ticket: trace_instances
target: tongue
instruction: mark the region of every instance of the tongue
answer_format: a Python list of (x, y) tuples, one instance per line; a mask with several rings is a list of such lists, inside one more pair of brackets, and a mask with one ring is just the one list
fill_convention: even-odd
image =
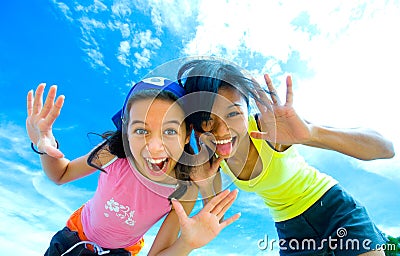
[(161, 170), (164, 164), (164, 162), (163, 162), (156, 164), (152, 164), (153, 168), (153, 170), (157, 172)]
[(224, 144), (220, 144), (216, 145), (216, 153), (219, 155), (223, 156), (227, 156), (231, 154), (232, 150), (232, 143), (228, 143)]

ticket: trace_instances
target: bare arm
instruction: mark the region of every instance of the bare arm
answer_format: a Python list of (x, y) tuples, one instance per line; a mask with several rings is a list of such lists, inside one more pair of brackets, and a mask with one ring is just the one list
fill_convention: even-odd
[(304, 120), (298, 115), (293, 107), (293, 98), (292, 81), (290, 76), (287, 77), (286, 82), (287, 89), (286, 96), (286, 102), (282, 104), (268, 75), (264, 75), (271, 97), (261, 89), (259, 89), (259, 94), (264, 103), (257, 102), (258, 109), (260, 110), (260, 117), (258, 122), (261, 132), (252, 132), (251, 136), (258, 139), (263, 139), (277, 143), (271, 144), (277, 151), (283, 151), (293, 144), (302, 144), (315, 147), (332, 150), (363, 160), (370, 160), (384, 158), (390, 158), (394, 156), (394, 151), (392, 143), (377, 132), (370, 129), (359, 128), (349, 129), (343, 129), (327, 127), (312, 124)]
[(87, 165), (86, 161), (87, 155), (78, 158), (71, 161), (65, 158), (56, 158), (46, 155), (41, 155), (41, 161), (42, 167), (47, 176), (55, 183), (59, 185), (75, 180), (93, 173), (96, 169)]
[[(172, 209), (163, 222), (159, 230), (150, 250), (148, 254), (149, 256), (154, 255), (162, 255), (162, 250), (165, 255), (169, 255), (166, 252), (174, 250), (182, 252), (181, 256), (182, 255), (187, 255), (192, 250), (189, 248), (187, 248), (180, 243), (175, 244), (173, 248), (169, 249), (175, 242), (177, 240), (180, 229), (179, 223), (179, 219), (174, 209)], [(194, 206), (194, 202), (185, 202), (181, 202), (187, 215), (190, 213)]]
[[(162, 226), (150, 251), (149, 255), (157, 255), (161, 256), (168, 255), (187, 255), (196, 248), (200, 248), (208, 243), (218, 235), (220, 231), (235, 221), (240, 217), (240, 214), (236, 214), (220, 223), (222, 217), (233, 203), (237, 195), (237, 190), (230, 192), (226, 190), (215, 197), (198, 213), (194, 216), (189, 218), (187, 215), (190, 209), (184, 209), (184, 207), (176, 200), (172, 201), (174, 209), (169, 214), (164, 221)], [(180, 224), (181, 234), (176, 240), (179, 229)], [(189, 207), (193, 208), (194, 207), (189, 205)]]
[(371, 160), (381, 158), (392, 158), (394, 155), (394, 151), (393, 144), (376, 131), (364, 128), (355, 128), (341, 129), (329, 127), (314, 125), (309, 124), (312, 136), (310, 136), (310, 140), (303, 144), (310, 146), (332, 150), (357, 158), (363, 160)]
[[(55, 121), (58, 117), (64, 103), (64, 96), (58, 96), (56, 100), (57, 86), (51, 86), (45, 101), (43, 105), (43, 95), (45, 87), (45, 84), (41, 84), (36, 88), (35, 95), (32, 90), (28, 92), (27, 99), (27, 113), (26, 126), (27, 132), (33, 144), (37, 146), (38, 150), (44, 154), (40, 155), (41, 163), (44, 171), (49, 178), (57, 184), (62, 184), (85, 176), (95, 171), (95, 169), (86, 163), (89, 154), (80, 157), (71, 161), (65, 158), (63, 153), (58, 149), (56, 141), (52, 131), (52, 127)], [(110, 159), (112, 156), (111, 154), (107, 157)]]

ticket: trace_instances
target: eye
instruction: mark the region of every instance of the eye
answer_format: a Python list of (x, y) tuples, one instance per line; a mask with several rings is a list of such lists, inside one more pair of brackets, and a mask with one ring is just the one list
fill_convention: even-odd
[(234, 117), (241, 114), (241, 113), (237, 111), (232, 111), (234, 112), (230, 112), (227, 116), (229, 118), (230, 117)]
[(167, 135), (175, 135), (179, 133), (174, 129), (168, 129), (164, 131), (164, 134)]
[(138, 128), (140, 129), (135, 129), (134, 132), (134, 134), (140, 135), (144, 135), (148, 134), (148, 131), (144, 129)]

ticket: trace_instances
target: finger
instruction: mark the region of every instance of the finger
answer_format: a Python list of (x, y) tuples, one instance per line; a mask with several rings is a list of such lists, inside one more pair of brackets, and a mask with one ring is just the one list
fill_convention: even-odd
[(272, 107), (272, 103), (265, 104), (258, 101), (256, 101), (257, 108), (261, 111), (259, 112), (263, 114), (270, 112), (268, 111), (273, 111)]
[(200, 165), (204, 164), (210, 160), (212, 156), (212, 155), (209, 154), (207, 147), (201, 140), (200, 143), (200, 150), (198, 154), (197, 153), (196, 161), (197, 159), (196, 165)]
[(269, 76), (268, 74), (264, 74), (264, 78), (271, 96), (272, 102), (275, 104), (279, 104), (280, 106), (280, 100), (279, 98), (276, 90), (272, 83), (272, 81)]
[(212, 172), (215, 174), (218, 170), (218, 167), (219, 169), (221, 162), (225, 159), (222, 157), (217, 157), (219, 158), (214, 158), (214, 160), (211, 166), (211, 169), (214, 171), (216, 172)]
[(222, 201), (223, 201), (230, 192), (229, 190), (225, 190), (223, 191), (209, 201), (203, 208), (204, 211), (210, 212)]
[(228, 196), (223, 199), (225, 200), (222, 201), (214, 208), (213, 213), (219, 217), (219, 219), (223, 217), (226, 212), (232, 205), (236, 199), (238, 193), (237, 189), (236, 189), (231, 192), (230, 192)]
[(287, 75), (286, 82), (287, 87), (286, 96), (286, 101), (285, 105), (290, 106), (293, 104), (293, 96), (292, 79), (290, 75), (288, 77)]
[(58, 149), (52, 146), (46, 146), (44, 152), (46, 152), (47, 155), (54, 158), (63, 158), (64, 156), (64, 154)]
[(30, 90), (27, 95), (27, 115), (30, 116), (32, 115), (33, 107), (33, 90)]
[(58, 117), (60, 114), (65, 99), (64, 95), (62, 95), (57, 98), (57, 99), (50, 111), (46, 117), (44, 122), (49, 126), (53, 126), (52, 125)]
[(238, 213), (220, 223), (220, 227), (221, 231), (223, 229), (234, 222), (240, 218), (241, 214), (242, 213)]
[(40, 83), (35, 92), (33, 103), (33, 107), (32, 114), (38, 114), (41, 110), (43, 103), (43, 99), (42, 99), (45, 86), (45, 83)]
[(250, 131), (250, 136), (255, 139), (269, 140), (272, 139), (268, 136), (269, 134), (267, 132), (253, 131), (251, 133)]
[(57, 88), (54, 84), (53, 86), (51, 86), (47, 95), (45, 102), (41, 111), (40, 116), (43, 118), (45, 118), (50, 111), (54, 104), (55, 97), (56, 97)]
[(260, 103), (269, 109), (272, 109), (271, 105), (273, 104), (269, 98), (268, 94), (271, 94), (264, 89), (255, 81), (254, 82), (254, 86), (258, 97), (258, 101), (256, 98), (256, 103)]
[(179, 201), (174, 198), (171, 201), (174, 209), (178, 217), (180, 223), (182, 224), (188, 217), (183, 207)]

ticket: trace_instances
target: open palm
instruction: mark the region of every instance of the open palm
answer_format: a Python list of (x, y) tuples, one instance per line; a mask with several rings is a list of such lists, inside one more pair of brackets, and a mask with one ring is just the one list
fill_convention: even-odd
[(235, 221), (240, 217), (240, 213), (238, 213), (220, 223), (222, 217), (233, 203), (237, 195), (237, 190), (230, 192), (227, 189), (219, 194), (206, 204), (201, 211), (192, 217), (187, 216), (181, 204), (176, 200), (172, 200), (174, 208), (178, 216), (181, 228), (181, 237), (187, 245), (194, 249), (202, 247), (215, 238), (220, 232), (223, 229)]
[(286, 100), (284, 104), (282, 104), (267, 73), (264, 77), (271, 95), (269, 95), (262, 89), (258, 90), (259, 97), (263, 102), (256, 102), (258, 108), (260, 112), (259, 118), (260, 132), (255, 131), (251, 133), (252, 138), (263, 139), (275, 143), (283, 144), (287, 145), (306, 142), (310, 137), (310, 130), (306, 122), (300, 118), (293, 107), (293, 98), (292, 81), (290, 76), (287, 77), (286, 82), (287, 87), (286, 96)]
[(43, 152), (53, 157), (59, 158), (64, 156), (57, 148), (57, 144), (52, 132), (52, 126), (56, 119), (59, 115), (64, 102), (64, 96), (59, 96), (55, 101), (57, 89), (55, 85), (50, 88), (43, 106), (43, 96), (45, 84), (40, 84), (37, 88), (34, 95), (32, 90), (28, 92), (27, 99), (27, 112), (26, 127), (28, 135), (33, 143), (37, 145), (39, 151)]

